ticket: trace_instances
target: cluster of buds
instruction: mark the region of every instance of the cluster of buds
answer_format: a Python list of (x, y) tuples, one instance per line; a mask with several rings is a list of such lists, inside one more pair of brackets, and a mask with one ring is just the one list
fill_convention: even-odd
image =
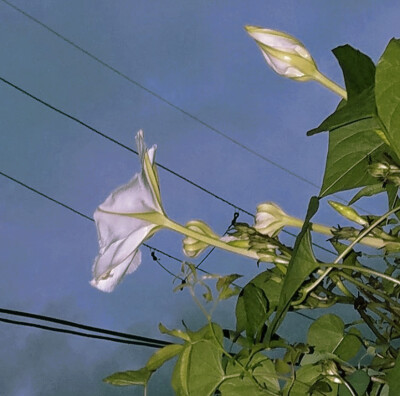
[(370, 175), (378, 179), (384, 183), (391, 183), (397, 186), (400, 186), (400, 168), (393, 160), (389, 155), (385, 155), (383, 159), (379, 161), (371, 163), (368, 167), (368, 171)]
[(275, 236), (268, 235), (268, 233), (261, 233), (256, 227), (258, 221), (253, 227), (245, 223), (236, 223), (233, 230), (228, 233), (230, 235), (221, 239), (225, 241), (230, 245), (248, 249), (256, 253), (260, 262), (267, 262), (286, 265), (289, 263), (291, 257), (290, 250), (285, 246)]

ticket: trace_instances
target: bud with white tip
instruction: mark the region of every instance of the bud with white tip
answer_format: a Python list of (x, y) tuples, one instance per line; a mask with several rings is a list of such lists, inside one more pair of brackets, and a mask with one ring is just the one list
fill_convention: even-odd
[(318, 72), (315, 62), (309, 52), (299, 40), (288, 34), (280, 31), (252, 26), (244, 26), (247, 32), (256, 42), (260, 48), (265, 59), (271, 68), (280, 75), (296, 80), (303, 81), (313, 80)]
[[(206, 243), (198, 240), (192, 237), (187, 236), (187, 237), (183, 239), (183, 251), (185, 255), (189, 257), (194, 258), (200, 255), (209, 245)], [(219, 236), (213, 232), (213, 231), (207, 224), (202, 221), (198, 220), (193, 220), (188, 222), (185, 226), (188, 229), (200, 234), (205, 235), (212, 238), (219, 239)]]
[(288, 224), (288, 219), (289, 217), (279, 206), (272, 202), (268, 202), (258, 205), (257, 208), (256, 219), (254, 227), (259, 233), (273, 237), (277, 235), (281, 230), (284, 226)]

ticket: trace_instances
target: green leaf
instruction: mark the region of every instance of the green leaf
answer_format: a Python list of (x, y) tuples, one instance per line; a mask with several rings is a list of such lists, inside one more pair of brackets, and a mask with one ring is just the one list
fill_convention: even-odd
[(352, 358), (356, 356), (360, 349), (362, 345), (361, 340), (363, 337), (358, 329), (352, 327), (344, 336), (344, 337), (334, 352), (339, 358), (345, 361), (349, 361)]
[(231, 275), (224, 276), (219, 278), (217, 282), (216, 287), (219, 292), (218, 300), (224, 300), (229, 298), (235, 295), (239, 294), (241, 289), (235, 285), (231, 286), (234, 281), (241, 277), (242, 277), (242, 275), (236, 274), (229, 274)]
[(168, 330), (165, 326), (160, 323), (159, 324), (159, 329), (162, 334), (167, 334), (171, 336), (175, 337), (188, 341), (190, 340), (190, 338), (188, 334), (178, 329)]
[(206, 326), (196, 332), (190, 332), (190, 341), (185, 342), (174, 369), (172, 377), (172, 386), (178, 396), (212, 396), (221, 382), (224, 376), (224, 371), (221, 363), (222, 357), (221, 352), (222, 334), (222, 330), (218, 325), (213, 323)]
[(319, 196), (322, 197), (341, 191), (364, 186), (376, 184), (376, 180), (368, 173), (369, 157), (374, 156), (378, 157), (389, 150), (387, 146), (382, 140), (374, 131), (376, 124), (374, 119), (366, 119), (355, 123), (344, 126), (329, 133), (329, 143), (328, 152), (323, 182)]
[[(367, 389), (370, 382), (370, 378), (366, 372), (361, 370), (358, 370), (348, 376), (344, 379), (348, 382), (355, 392), (357, 396), (363, 396)], [(339, 396), (352, 396), (351, 394), (345, 385), (341, 384), (339, 387)]]
[(342, 101), (334, 113), (330, 116), (318, 127), (308, 132), (308, 136), (325, 131), (331, 131), (338, 128), (368, 118), (375, 117), (376, 111), (374, 90), (375, 76), (375, 66), (370, 58), (348, 45), (335, 48), (333, 51), (342, 69), (348, 95), (348, 101)]
[(385, 127), (384, 133), (389, 141), (391, 147), (400, 158), (400, 109), (399, 105), (400, 95), (400, 40), (396, 39), (392, 39), (389, 43), (379, 61), (377, 66), (375, 83), (376, 103), (379, 116)]
[(389, 396), (396, 396), (400, 395), (400, 355), (399, 353), (396, 359), (395, 366), (390, 371), (388, 375), (387, 376), (387, 380), (389, 387)]
[(297, 396), (302, 396), (309, 395), (309, 391), (311, 387), (315, 384), (322, 375), (322, 368), (320, 364), (316, 365), (306, 365), (301, 367), (296, 371), (295, 378), (295, 382), (288, 381), (284, 389), (284, 395)]
[(283, 282), (283, 274), (277, 268), (273, 268), (263, 272), (259, 274), (249, 282), (262, 289), (268, 301), (268, 318), (275, 310), (279, 303), (280, 296)]
[(147, 368), (143, 368), (139, 370), (134, 370), (122, 372), (117, 372), (106, 378), (103, 381), (110, 384), (118, 386), (146, 385), (152, 373)]
[[(279, 394), (280, 388), (273, 362), (261, 353), (257, 353), (249, 363), (246, 358), (239, 359), (239, 363), (231, 360), (227, 363), (226, 372), (226, 376), (232, 376), (236, 374), (243, 374), (242, 366), (249, 367), (251, 373), (246, 375), (242, 375), (227, 379), (223, 381), (219, 388), (222, 396), (241, 396), (245, 395), (258, 396), (272, 394), (268, 392), (269, 390), (273, 394)], [(251, 374), (257, 382), (256, 384), (250, 377)], [(261, 389), (257, 384), (257, 383), (261, 385)], [(263, 386), (267, 390), (262, 390)]]
[(392, 184), (388, 184), (387, 183), (386, 188), (388, 199), (388, 208), (391, 209), (395, 208), (397, 204), (398, 198), (398, 191), (399, 187)]
[(259, 288), (252, 283), (248, 283), (244, 288), (239, 296), (236, 308), (237, 327), (238, 331), (246, 330), (247, 337), (252, 338), (256, 335), (267, 319), (268, 305), (268, 301), (262, 289)]
[(180, 344), (172, 344), (164, 347), (156, 351), (150, 358), (145, 366), (148, 370), (153, 371), (157, 370), (160, 367), (167, 361), (171, 359), (181, 352), (184, 347)]
[(341, 103), (335, 112), (324, 120), (318, 127), (307, 132), (308, 137), (324, 131), (333, 131), (342, 127), (358, 123), (364, 120), (370, 120), (376, 128), (374, 129), (379, 129), (379, 126), (374, 119), (376, 114), (375, 99), (374, 93), (372, 88), (370, 88), (361, 93), (351, 101), (347, 102), (343, 101)]
[(311, 197), (304, 223), (301, 231), (297, 237), (293, 251), (282, 286), (280, 295), (279, 304), (274, 318), (267, 330), (266, 341), (269, 342), (272, 336), (282, 320), (289, 307), (291, 300), (303, 283), (314, 270), (318, 268), (318, 264), (314, 256), (311, 245), (311, 241), (310, 230), (311, 226), (310, 221), (319, 208), (319, 201), (317, 197)]
[(242, 275), (236, 274), (231, 274), (219, 278), (216, 285), (217, 290), (220, 291), (224, 288), (228, 287), (229, 286), (237, 279), (242, 277)]
[(351, 101), (353, 97), (368, 88), (374, 85), (375, 73), (375, 66), (372, 60), (366, 55), (355, 49), (349, 45), (344, 45), (336, 48), (332, 51), (337, 59), (343, 72), (349, 101)]
[(337, 316), (333, 314), (327, 314), (322, 316), (310, 325), (307, 338), (307, 343), (315, 347), (315, 350), (322, 351), (330, 352), (334, 352), (344, 338), (344, 324), (342, 320)]
[(364, 197), (368, 197), (376, 195), (385, 191), (385, 188), (382, 187), (382, 183), (377, 183), (379, 184), (375, 184), (366, 186), (357, 192), (349, 202), (348, 205), (351, 205), (358, 201), (360, 198)]

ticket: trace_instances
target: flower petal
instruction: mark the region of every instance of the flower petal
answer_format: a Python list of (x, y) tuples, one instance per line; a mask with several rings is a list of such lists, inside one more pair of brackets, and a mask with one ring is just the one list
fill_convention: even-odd
[(107, 292), (112, 292), (116, 286), (120, 283), (125, 274), (129, 274), (133, 272), (137, 269), (141, 262), (141, 253), (138, 249), (130, 254), (122, 263), (116, 267), (110, 270), (109, 273), (98, 278), (95, 278), (89, 283), (94, 287), (102, 291)]

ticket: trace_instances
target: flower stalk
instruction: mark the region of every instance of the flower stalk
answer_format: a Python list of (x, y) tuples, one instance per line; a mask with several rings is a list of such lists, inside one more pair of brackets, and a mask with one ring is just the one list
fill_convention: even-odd
[(259, 258), (256, 252), (240, 247), (230, 245), (230, 244), (220, 240), (219, 238), (215, 238), (193, 230), (180, 224), (173, 221), (164, 215), (156, 212), (150, 213), (141, 213), (129, 214), (129, 216), (134, 217), (138, 219), (144, 220), (165, 228), (172, 230), (183, 235), (205, 243), (212, 246), (237, 254), (248, 257), (253, 259), (257, 259)]

